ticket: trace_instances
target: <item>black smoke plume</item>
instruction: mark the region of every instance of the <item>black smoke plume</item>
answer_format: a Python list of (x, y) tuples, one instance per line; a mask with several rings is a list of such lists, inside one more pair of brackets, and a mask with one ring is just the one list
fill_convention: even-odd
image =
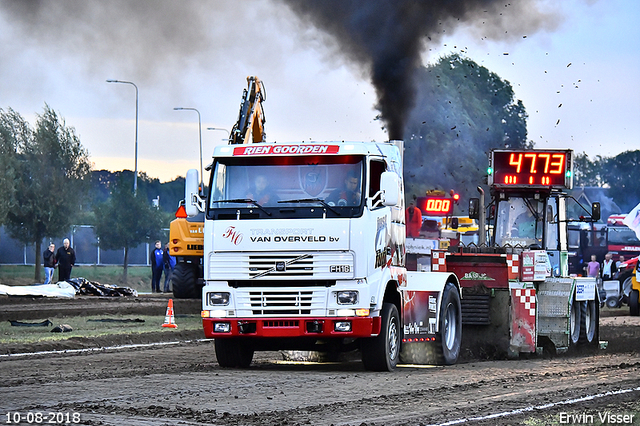
[(282, 0), (303, 20), (332, 36), (340, 52), (350, 60), (362, 66), (369, 75), (377, 93), (378, 101), (377, 107), (387, 128), (390, 139), (402, 139), (405, 121), (414, 103), (415, 92), (414, 83), (415, 72), (422, 64), (422, 54), (429, 43), (437, 43), (445, 33), (461, 25), (482, 26), (489, 20), (492, 24), (482, 29), (488, 37), (504, 37), (508, 32), (502, 30), (507, 14), (514, 27), (522, 30), (540, 26), (542, 21), (533, 1), (516, 1), (507, 4), (493, 0), (322, 0), (313, 1)]

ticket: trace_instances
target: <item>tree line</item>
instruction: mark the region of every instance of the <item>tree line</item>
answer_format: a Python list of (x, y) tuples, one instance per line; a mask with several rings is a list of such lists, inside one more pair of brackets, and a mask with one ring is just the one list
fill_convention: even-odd
[[(415, 105), (405, 127), (404, 179), (408, 201), (417, 196), (424, 196), (426, 191), (436, 189), (447, 193), (452, 189), (461, 195), (461, 202), (455, 214), (466, 212), (466, 204), (469, 198), (478, 196), (477, 186), (481, 186), (488, 193), (486, 182), (489, 150), (494, 149), (530, 149), (535, 147), (534, 141), (527, 139), (527, 123), (528, 115), (522, 101), (516, 99), (511, 84), (486, 68), (458, 54), (442, 56), (436, 63), (423, 67), (416, 76), (418, 91)], [(609, 157), (597, 156), (591, 160), (586, 153), (576, 153), (574, 160), (574, 187), (591, 186), (608, 188), (607, 194), (624, 212), (628, 212), (640, 202), (640, 180), (636, 177), (640, 169), (640, 149)]]
[[(5, 225), (11, 236), (24, 243), (36, 245), (36, 265), (41, 265), (41, 240), (46, 237), (60, 237), (68, 233), (72, 224), (93, 225), (102, 248), (125, 250), (124, 271), (125, 279), (128, 262), (128, 249), (157, 238), (161, 228), (168, 225), (184, 193), (184, 177), (165, 184), (140, 172), (137, 195), (133, 194), (133, 171), (92, 171), (87, 150), (82, 145), (73, 127), (67, 126), (63, 118), (46, 104), (42, 114), (38, 115), (33, 129), (18, 112), (9, 108), (0, 112), (0, 223)], [(511, 84), (486, 68), (456, 53), (441, 57), (436, 63), (423, 67), (417, 75), (417, 102), (409, 116), (404, 130), (405, 150), (405, 186), (408, 199), (423, 195), (429, 190), (438, 189), (447, 192), (452, 189), (462, 195), (463, 201), (457, 210), (464, 213), (468, 199), (477, 196), (476, 186), (485, 186), (489, 150), (499, 148), (534, 148), (534, 143), (527, 139), (527, 113), (522, 101), (516, 99)], [(612, 157), (597, 156), (592, 160), (584, 153), (576, 155), (574, 163), (575, 186), (609, 187), (609, 195), (624, 211), (630, 211), (640, 200), (640, 181), (635, 177), (640, 164), (640, 150), (624, 152)], [(40, 282), (40, 267), (35, 267), (35, 279)], [(159, 196), (159, 208), (154, 208), (151, 201)]]
[[(167, 227), (184, 193), (184, 179), (180, 178), (164, 184), (140, 172), (137, 194), (133, 194), (134, 172), (92, 171), (88, 152), (82, 145), (73, 127), (67, 125), (58, 113), (45, 104), (43, 114), (36, 114), (36, 121), (33, 127), (17, 112), (10, 108), (0, 110), (0, 210), (0, 224), (5, 225), (10, 236), (23, 243), (35, 245), (35, 282), (41, 282), (42, 242), (44, 238), (60, 238), (68, 235), (72, 225), (92, 225), (103, 249), (124, 249), (124, 267), (123, 280), (127, 279), (128, 251), (139, 244), (159, 238), (162, 228)], [(160, 197), (157, 208), (151, 200)]]

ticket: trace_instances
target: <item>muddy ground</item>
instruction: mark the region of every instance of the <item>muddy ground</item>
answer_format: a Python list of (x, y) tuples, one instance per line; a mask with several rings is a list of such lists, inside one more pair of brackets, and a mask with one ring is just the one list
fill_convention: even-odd
[[(338, 363), (315, 363), (305, 364), (286, 362), (280, 352), (257, 353), (251, 368), (245, 370), (223, 369), (217, 365), (212, 341), (200, 341), (201, 331), (172, 333), (172, 344), (80, 352), (68, 349), (95, 348), (124, 344), (166, 341), (167, 333), (149, 333), (145, 335), (120, 335), (52, 344), (16, 345), (0, 348), (0, 421), (5, 422), (7, 413), (76, 415), (77, 424), (107, 425), (390, 425), (455, 424), (491, 425), (604, 424), (640, 424), (640, 321), (627, 315), (624, 309), (610, 311), (604, 308), (601, 321), (601, 340), (608, 342), (607, 348), (596, 353), (549, 358), (536, 356), (515, 361), (498, 360), (465, 362), (445, 367), (400, 366), (395, 373), (368, 373), (355, 358)], [(0, 319), (37, 319), (32, 312), (75, 315), (103, 313), (154, 314), (165, 309), (168, 296), (142, 297), (111, 300), (87, 298), (66, 301), (42, 299), (0, 299)], [(198, 313), (200, 308), (197, 302), (175, 300), (175, 312)], [(56, 349), (68, 351), (24, 356), (26, 352)], [(583, 421), (567, 422), (567, 415), (584, 415)], [(607, 414), (616, 416), (603, 420), (622, 420), (616, 423), (598, 421)]]

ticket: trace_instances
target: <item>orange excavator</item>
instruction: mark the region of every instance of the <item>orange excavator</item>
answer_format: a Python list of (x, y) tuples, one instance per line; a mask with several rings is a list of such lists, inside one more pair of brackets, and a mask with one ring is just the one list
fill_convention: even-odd
[[(176, 218), (170, 223), (169, 236), (169, 248), (171, 255), (176, 258), (176, 265), (171, 278), (173, 293), (174, 297), (179, 299), (190, 298), (200, 298), (203, 285), (203, 245), (204, 211), (194, 217), (187, 217), (183, 200), (180, 204), (175, 214)], [(263, 82), (255, 76), (248, 76), (247, 81), (248, 85), (243, 91), (238, 118), (231, 131), (228, 144), (232, 145), (264, 142), (266, 138), (264, 127), (265, 119), (262, 102), (266, 100), (266, 92)]]

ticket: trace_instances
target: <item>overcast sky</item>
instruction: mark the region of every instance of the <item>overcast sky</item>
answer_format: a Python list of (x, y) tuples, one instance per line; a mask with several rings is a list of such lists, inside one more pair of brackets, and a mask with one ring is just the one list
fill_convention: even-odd
[[(191, 111), (173, 111), (174, 107), (198, 108), (202, 117), (202, 139), (205, 165), (209, 163), (213, 146), (224, 143), (225, 131), (207, 131), (207, 127), (231, 128), (236, 118), (247, 75), (259, 76), (267, 88), (265, 108), (267, 140), (384, 140), (389, 138), (375, 119), (377, 96), (365, 70), (335, 52), (326, 36), (301, 21), (286, 5), (278, 1), (257, 0), (109, 1), (85, 0), (48, 1), (0, 0), (0, 108), (13, 108), (33, 123), (46, 103), (66, 119), (66, 124), (75, 128), (96, 169), (134, 169), (135, 88), (128, 84), (106, 84), (107, 79), (134, 81), (139, 90), (139, 170), (165, 181), (199, 167), (198, 113)], [(526, 1), (537, 6), (526, 26), (512, 18), (513, 25), (504, 32), (489, 24), (493, 16), (477, 16), (464, 23), (447, 25), (445, 31), (426, 43), (421, 59), (426, 65), (451, 52), (461, 53), (509, 81), (528, 112), (528, 137), (540, 148), (570, 148), (590, 155), (612, 156), (627, 150), (640, 149), (640, 53), (640, 2), (633, 0), (606, 0)]]

